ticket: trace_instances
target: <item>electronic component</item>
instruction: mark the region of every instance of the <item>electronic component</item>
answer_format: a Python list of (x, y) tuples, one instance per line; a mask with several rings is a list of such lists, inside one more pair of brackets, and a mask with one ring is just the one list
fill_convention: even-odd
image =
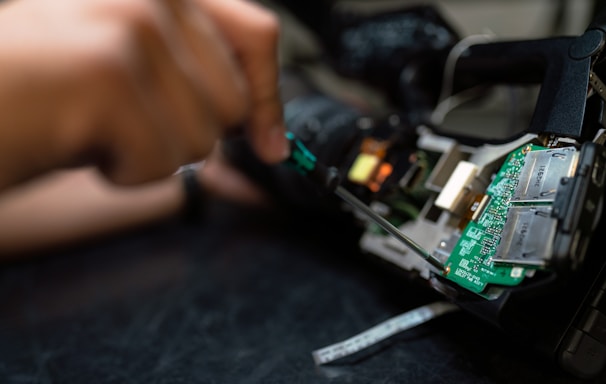
[(429, 253), (417, 243), (397, 229), (394, 225), (378, 214), (352, 194), (341, 186), (337, 186), (334, 192), (347, 203), (356, 208), (366, 215), (372, 222), (378, 225), (408, 247), (425, 260), (440, 271), (445, 271), (445, 268), (442, 262), (433, 255)]
[(444, 187), (436, 200), (435, 205), (443, 209), (453, 212), (459, 212), (466, 207), (470, 197), (470, 192), (469, 187), (476, 175), (478, 168), (475, 164), (465, 161), (460, 161), (454, 171), (452, 175)]
[(483, 213), (490, 200), (490, 196), (486, 195), (480, 195), (476, 197), (473, 203), (469, 209), (469, 213), (471, 213), (470, 219), (477, 222), (479, 218)]
[(502, 232), (501, 240), (497, 248), (494, 260), (494, 265), (513, 265), (542, 268), (546, 267), (551, 256), (552, 250), (551, 245), (555, 236), (557, 220), (551, 217), (552, 208), (548, 206), (514, 206), (509, 208), (505, 225)]
[(540, 151), (532, 151), (527, 154), (524, 161), (524, 166), (519, 176), (518, 183), (511, 201), (518, 202), (552, 202), (555, 198), (557, 187), (562, 177), (568, 177), (572, 175), (578, 158), (578, 153), (574, 147), (565, 147), (563, 148), (551, 149)]
[(527, 274), (526, 269), (548, 268), (552, 253), (551, 245), (555, 237), (557, 220), (551, 216), (552, 207), (561, 179), (574, 174), (578, 158), (578, 151), (573, 147), (550, 149), (529, 144), (511, 153), (488, 188), (485, 196), (475, 198), (464, 218), (466, 225), (458, 242), (450, 256), (447, 264), (451, 269), (448, 279), (474, 292), (481, 293), (490, 284), (510, 286), (519, 284)]
[(287, 132), (286, 137), (291, 146), (290, 157), (284, 162), (298, 171), (302, 175), (307, 176), (313, 181), (327, 190), (332, 191), (347, 203), (361, 212), (370, 220), (392, 235), (440, 271), (444, 271), (445, 267), (440, 261), (418, 244), (400, 231), (392, 224), (373, 210), (367, 205), (340, 185), (340, 179), (337, 168), (329, 167), (317, 162), (317, 158), (307, 149), (303, 143), (299, 140), (291, 132)]
[(518, 285), (524, 278), (525, 270), (514, 266), (504, 266), (494, 265), (492, 261), (502, 236), (507, 220), (510, 201), (516, 190), (520, 176), (523, 171), (527, 154), (532, 152), (547, 149), (536, 145), (528, 144), (512, 152), (508, 157), (487, 189), (486, 194), (489, 199), (477, 221), (470, 221), (462, 233), (461, 237), (450, 256), (446, 265), (450, 270), (446, 277), (461, 286), (479, 294), (485, 289), (488, 284), (493, 284), (509, 286)]
[(370, 180), (373, 174), (379, 166), (381, 159), (374, 155), (363, 153), (359, 153), (355, 161), (348, 173), (348, 180), (355, 183), (362, 184), (367, 184)]
[(383, 162), (388, 148), (388, 142), (369, 137), (363, 140), (360, 148), (360, 152), (348, 172), (347, 177), (350, 182), (366, 186), (373, 192), (378, 192), (386, 179), (393, 172), (393, 166), (387, 162)]

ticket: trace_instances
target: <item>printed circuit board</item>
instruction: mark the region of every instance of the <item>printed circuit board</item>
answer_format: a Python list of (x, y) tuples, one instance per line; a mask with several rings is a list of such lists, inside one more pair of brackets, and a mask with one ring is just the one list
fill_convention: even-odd
[(551, 252), (550, 247), (556, 229), (557, 221), (551, 217), (551, 206), (555, 198), (560, 178), (570, 176), (574, 171), (578, 154), (574, 147), (550, 149), (532, 144), (528, 144), (510, 153), (483, 195), (477, 197), (474, 204), (475, 214), (462, 231), (459, 239), (450, 255), (446, 264), (448, 271), (446, 278), (473, 292), (481, 293), (490, 285), (514, 286), (521, 283), (529, 270), (548, 267), (548, 261)]

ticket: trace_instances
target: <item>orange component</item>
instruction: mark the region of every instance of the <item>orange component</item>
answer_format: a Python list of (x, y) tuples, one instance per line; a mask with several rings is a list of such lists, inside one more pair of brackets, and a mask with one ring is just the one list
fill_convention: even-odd
[(377, 172), (373, 178), (367, 186), (373, 192), (378, 192), (381, 186), (389, 175), (391, 175), (393, 168), (392, 164), (386, 163), (382, 163)]
[(374, 155), (382, 160), (385, 156), (387, 151), (388, 143), (384, 141), (379, 141), (370, 137), (366, 137), (362, 142), (360, 148), (361, 152)]
[(391, 164), (387, 163), (383, 163), (380, 167), (376, 177), (375, 178), (376, 181), (381, 184), (385, 181), (386, 178), (390, 176), (393, 170), (393, 166)]
[[(356, 182), (365, 186), (373, 192), (378, 192), (386, 179), (392, 173), (393, 169), (392, 165), (388, 163), (381, 163), (386, 156), (389, 145), (389, 141), (382, 141), (371, 137), (367, 137), (362, 142), (360, 146), (360, 156), (359, 154), (360, 163), (354, 164), (355, 171), (362, 171), (364, 172), (359, 175), (355, 172), (350, 177), (351, 181)], [(377, 164), (375, 169), (366, 169), (362, 166), (369, 166), (369, 159), (376, 159)], [(364, 175), (367, 171), (368, 178), (364, 180), (360, 175)], [(361, 154), (367, 155), (364, 158)], [(366, 163), (362, 161), (366, 159)], [(355, 166), (359, 164), (359, 168)]]

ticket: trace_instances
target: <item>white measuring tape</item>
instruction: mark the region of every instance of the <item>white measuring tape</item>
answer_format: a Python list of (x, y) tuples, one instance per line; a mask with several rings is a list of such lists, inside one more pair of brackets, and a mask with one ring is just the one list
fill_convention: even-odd
[(345, 340), (311, 352), (316, 365), (323, 365), (354, 354), (378, 343), (400, 332), (413, 328), (445, 314), (459, 310), (459, 307), (451, 303), (445, 302), (436, 302), (404, 313), (378, 324), (371, 328), (350, 338)]

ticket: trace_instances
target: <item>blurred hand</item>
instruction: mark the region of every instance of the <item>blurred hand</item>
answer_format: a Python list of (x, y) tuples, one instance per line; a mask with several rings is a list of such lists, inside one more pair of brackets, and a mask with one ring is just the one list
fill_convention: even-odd
[(267, 206), (272, 204), (270, 197), (265, 189), (240, 170), (233, 165), (225, 157), (221, 149), (218, 145), (207, 158), (203, 165), (197, 169), (197, 177), (203, 190), (209, 195), (225, 200), (251, 206)]
[(92, 163), (98, 165), (105, 176), (115, 183), (126, 184), (140, 183), (172, 174), (180, 165), (202, 159), (209, 153), (215, 142), (229, 129), (239, 125), (244, 126), (259, 157), (267, 162), (278, 162), (287, 155), (277, 84), (278, 74), (277, 52), (278, 24), (273, 15), (249, 2), (233, 0), (19, 0), (1, 4), (0, 10), (0, 189), (58, 167)]

